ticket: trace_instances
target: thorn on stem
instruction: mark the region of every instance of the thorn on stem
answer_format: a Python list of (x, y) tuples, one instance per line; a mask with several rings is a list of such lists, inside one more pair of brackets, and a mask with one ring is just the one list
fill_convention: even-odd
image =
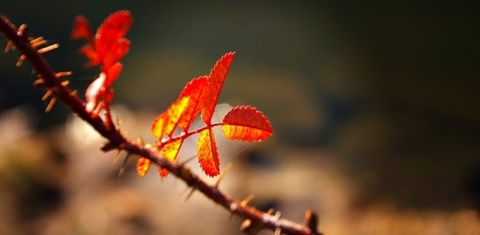
[(19, 28), (18, 26), (17, 35), (24, 38), (25, 39), (27, 38), (26, 34), (27, 30), (27, 26), (26, 24), (22, 24), (22, 26), (21, 24)]
[(249, 195), (240, 202), (241, 207), (242, 206), (246, 206), (255, 196), (254, 194), (251, 194)]
[(58, 72), (55, 74), (57, 78), (68, 76), (69, 76), (73, 73), (70, 71), (65, 71), (61, 72)]
[(119, 158), (122, 150), (118, 150), (114, 158), (113, 162), (116, 162)]
[(52, 97), (49, 102), (45, 110), (45, 112), (48, 112), (46, 113), (50, 112), (54, 105), (57, 100), (57, 98), (56, 97)]
[(61, 85), (65, 87), (69, 85), (70, 81), (68, 80), (64, 80), (66, 81), (62, 81), (61, 84)]
[(48, 46), (47, 46), (38, 50), (38, 53), (41, 54), (51, 51), (58, 48), (59, 46), (59, 44), (53, 44)]
[(9, 40), (6, 45), (4, 51), (6, 53), (8, 53), (13, 47), (13, 42), (10, 40)]
[(30, 43), (33, 48), (35, 48), (42, 45), (46, 44), (47, 41), (42, 37), (38, 37), (36, 38), (32, 39), (31, 38)]
[(52, 90), (48, 89), (50, 90), (47, 90), (45, 94), (43, 95), (41, 99), (43, 100), (41, 101), (44, 101), (48, 99), (48, 97), (49, 97), (53, 94)]
[(122, 176), (125, 170), (127, 162), (131, 155), (129, 153), (125, 158), (122, 166), (119, 170), (118, 175), (118, 177)]
[(218, 179), (214, 185), (215, 188), (218, 188), (219, 186), (219, 185), (229, 171), (231, 169), (232, 165), (231, 163), (228, 163), (223, 172), (222, 171)]
[(33, 86), (36, 87), (46, 87), (47, 85), (45, 80), (39, 76), (39, 78), (33, 82)]
[(16, 64), (17, 67), (20, 67), (22, 65), (26, 58), (26, 56), (22, 54), (19, 58)]
[(185, 199), (183, 203), (186, 203), (187, 200), (191, 198), (191, 197), (195, 191), (195, 188), (192, 188), (188, 193), (185, 198)]
[(318, 216), (312, 209), (308, 209), (305, 213), (304, 220), (305, 224), (311, 231), (316, 233), (317, 234), (322, 234), (317, 231), (318, 223)]
[(245, 219), (240, 226), (240, 230), (241, 232), (246, 233), (253, 235), (257, 234), (257, 233), (260, 229), (260, 227), (258, 223), (254, 223), (249, 219)]

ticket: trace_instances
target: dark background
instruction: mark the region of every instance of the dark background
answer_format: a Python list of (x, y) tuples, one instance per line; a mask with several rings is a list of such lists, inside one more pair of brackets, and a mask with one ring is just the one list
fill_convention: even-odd
[[(71, 84), (82, 93), (98, 72), (98, 68), (82, 69), (87, 60), (75, 52), (84, 42), (70, 41), (69, 36), (74, 17), (81, 13), (88, 18), (93, 28), (97, 27), (109, 13), (122, 9), (130, 10), (134, 18), (134, 25), (127, 37), (133, 42), (130, 51), (123, 61), (125, 68), (115, 85), (115, 103), (124, 105), (134, 112), (147, 111), (158, 115), (174, 100), (186, 82), (197, 76), (208, 74), (215, 61), (228, 51), (237, 52), (220, 100), (234, 105), (250, 104), (262, 110), (270, 119), (276, 132), (273, 140), (262, 147), (260, 151), (275, 152), (282, 148), (329, 152), (320, 156), (336, 164), (339, 172), (353, 183), (356, 196), (352, 200), (353, 207), (361, 207), (379, 202), (416, 210), (439, 210), (448, 212), (465, 209), (480, 209), (480, 68), (479, 63), (480, 23), (479, 5), (473, 2), (438, 1), (371, 1), (367, 2), (347, 1), (265, 1), (261, 3), (209, 1), (201, 3), (142, 1), (83, 1), (76, 3), (61, 1), (5, 1), (0, 4), (0, 12), (7, 15), (13, 23), (28, 23), (31, 35), (43, 35), (52, 43), (60, 43), (60, 48), (45, 55), (55, 70), (72, 70)], [(64, 107), (57, 104), (51, 114), (43, 114), (46, 103), (41, 101), (42, 91), (30, 87), (34, 77), (28, 64), (15, 69), (17, 52), (0, 56), (0, 112), (22, 107), (28, 111), (28, 119), (32, 127), (42, 133), (62, 125), (68, 117)], [(253, 150), (244, 152), (248, 159), (259, 159)], [(308, 156), (292, 156), (300, 160), (315, 158)]]

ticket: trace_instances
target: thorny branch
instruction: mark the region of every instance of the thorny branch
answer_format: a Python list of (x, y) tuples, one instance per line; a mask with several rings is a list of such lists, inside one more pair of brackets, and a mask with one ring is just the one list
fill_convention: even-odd
[(107, 139), (107, 143), (102, 147), (103, 151), (117, 150), (126, 151), (128, 155), (142, 156), (161, 166), (186, 183), (193, 191), (197, 190), (213, 201), (231, 212), (245, 219), (241, 226), (242, 232), (253, 234), (265, 228), (275, 231), (275, 234), (310, 235), (322, 235), (317, 231), (318, 221), (317, 215), (311, 210), (307, 210), (305, 214), (305, 226), (282, 218), (278, 212), (273, 215), (273, 211), (264, 212), (248, 205), (250, 197), (240, 200), (227, 196), (218, 189), (218, 184), (210, 185), (203, 181), (200, 177), (193, 173), (186, 166), (173, 163), (163, 158), (154, 150), (123, 135), (119, 129), (111, 126), (98, 115), (92, 116), (86, 109), (85, 102), (78, 97), (75, 92), (68, 87), (68, 82), (60, 78), (70, 73), (64, 72), (55, 73), (48, 64), (41, 54), (57, 47), (49, 46), (37, 49), (44, 44), (43, 38), (31, 39), (27, 33), (27, 26), (24, 24), (17, 28), (4, 16), (0, 14), (0, 30), (9, 41), (7, 45), (6, 51), (13, 47), (20, 51), (21, 55), (17, 64), (21, 64), (24, 60), (29, 61), (38, 76), (32, 85), (47, 89), (44, 99), (53, 96), (47, 109), (53, 105), (56, 100), (60, 100), (82, 119), (88, 123), (100, 134)]

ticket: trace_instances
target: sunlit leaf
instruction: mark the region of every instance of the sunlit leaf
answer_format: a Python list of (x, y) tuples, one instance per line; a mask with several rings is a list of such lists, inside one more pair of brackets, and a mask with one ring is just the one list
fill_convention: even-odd
[(206, 174), (211, 177), (215, 176), (219, 174), (219, 161), (217, 148), (214, 136), (214, 134), (211, 129), (206, 129), (201, 132), (197, 145), (197, 150), (198, 158), (200, 165)]
[(179, 121), (178, 126), (186, 132), (195, 119), (204, 103), (205, 97), (207, 94), (206, 90), (207, 84), (207, 76), (203, 76), (194, 79), (185, 86), (180, 95), (180, 97), (189, 97), (189, 102), (188, 106), (185, 110), (180, 120)]
[(157, 139), (161, 139), (165, 135), (170, 137), (177, 126), (181, 116), (182, 116), (188, 106), (189, 100), (189, 96), (185, 97), (182, 97), (170, 105), (166, 111), (158, 116), (157, 117), (152, 124), (151, 129), (152, 133)]
[(89, 61), (87, 65), (87, 66), (91, 66), (98, 65), (101, 61), (101, 60), (98, 55), (94, 48), (89, 44), (88, 44), (80, 48), (79, 52), (85, 56)]
[(124, 56), (124, 51), (128, 51), (129, 43), (127, 39), (122, 39), (130, 29), (133, 22), (133, 19), (128, 11), (117, 11), (106, 18), (102, 24), (97, 31), (95, 43), (95, 48), (100, 58), (108, 58), (107, 64), (103, 66), (107, 67), (122, 58), (117, 58), (117, 56), (123, 54)]
[(104, 86), (107, 89), (111, 87), (113, 83), (119, 75), (121, 72), (123, 68), (123, 65), (119, 62), (117, 62), (108, 69), (106, 79)]
[(248, 141), (259, 141), (264, 140), (269, 137), (273, 134), (273, 130), (270, 123), (266, 117), (261, 112), (250, 106), (240, 106), (232, 108), (223, 118), (224, 125), (222, 125), (222, 129), (227, 139), (235, 140)]
[(137, 173), (140, 177), (144, 177), (148, 170), (152, 164), (152, 163), (149, 159), (142, 157), (140, 157), (137, 161), (136, 167)]
[(122, 38), (121, 38), (110, 46), (109, 51), (105, 53), (103, 58), (102, 59), (102, 65), (104, 69), (108, 69), (114, 64), (121, 60), (127, 53), (129, 50), (130, 45), (130, 41), (128, 39)]
[[(169, 142), (161, 149), (161, 154), (162, 152), (163, 157), (172, 162), (175, 160), (182, 145), (184, 139), (177, 139), (177, 140)], [(160, 167), (159, 170), (159, 172), (160, 176), (165, 177), (168, 175), (169, 171)]]
[(214, 110), (218, 100), (221, 90), (229, 69), (231, 63), (235, 54), (234, 51), (226, 54), (221, 58), (217, 61), (210, 73), (208, 81), (208, 94), (205, 98), (205, 103), (201, 110), (202, 118), (205, 123), (210, 124)]

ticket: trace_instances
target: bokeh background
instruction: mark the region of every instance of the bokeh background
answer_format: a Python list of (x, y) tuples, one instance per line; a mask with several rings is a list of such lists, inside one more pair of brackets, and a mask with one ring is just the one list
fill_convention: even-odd
[[(207, 1), (203, 2), (145, 1), (20, 1), (1, 1), (0, 11), (17, 24), (28, 23), (31, 35), (45, 37), (52, 43), (60, 43), (60, 48), (45, 56), (57, 71), (72, 70), (71, 85), (81, 94), (98, 73), (98, 68), (83, 69), (87, 60), (76, 52), (85, 42), (69, 40), (73, 17), (84, 14), (95, 29), (108, 14), (120, 9), (129, 9), (134, 16), (134, 25), (128, 37), (132, 42), (131, 50), (123, 61), (125, 68), (115, 86), (114, 110), (128, 136), (152, 142), (148, 128), (153, 118), (167, 107), (191, 78), (208, 74), (215, 61), (228, 51), (237, 52), (220, 100), (231, 105), (250, 104), (263, 111), (270, 119), (276, 132), (273, 138), (262, 143), (250, 145), (221, 141), (222, 168), (230, 161), (234, 166), (220, 188), (239, 199), (255, 193), (252, 204), (266, 210), (272, 208), (282, 211), (282, 217), (302, 222), (304, 210), (311, 207), (320, 214), (320, 230), (331, 234), (480, 234), (480, 128), (479, 3), (451, 1), (367, 1), (278, 1), (248, 2)], [(44, 113), (46, 102), (41, 101), (42, 91), (31, 87), (35, 76), (28, 64), (15, 68), (18, 52), (0, 55), (0, 234), (239, 234), (240, 218), (229, 219), (230, 214), (197, 193), (187, 200), (188, 190), (183, 183), (171, 177), (160, 181), (154, 169), (142, 180), (135, 175), (133, 158), (128, 161), (124, 176), (116, 176), (123, 160), (113, 162), (114, 153), (103, 153), (98, 150), (103, 141), (58, 103), (48, 115)], [(188, 145), (181, 156), (185, 161), (191, 153)], [(200, 173), (195, 160), (188, 164)], [(6, 39), (0, 39), (0, 47), (6, 44)]]

